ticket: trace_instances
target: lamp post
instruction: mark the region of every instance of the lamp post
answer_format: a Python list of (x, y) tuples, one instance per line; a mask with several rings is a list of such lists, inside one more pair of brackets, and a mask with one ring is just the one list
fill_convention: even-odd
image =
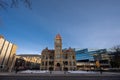
[(65, 65), (67, 63), (63, 62), (64, 64), (64, 74), (66, 74)]
[(94, 59), (95, 63), (95, 68), (96, 66), (95, 70), (97, 70), (99, 68), (100, 64), (99, 63), (98, 54), (93, 54)]
[(95, 56), (96, 58), (96, 62), (95, 63), (98, 70), (99, 68), (100, 74), (102, 74), (102, 71), (100, 63), (100, 58), (99, 60), (100, 54), (96, 54)]
[(50, 74), (52, 74), (52, 62), (50, 62), (51, 67), (50, 68)]

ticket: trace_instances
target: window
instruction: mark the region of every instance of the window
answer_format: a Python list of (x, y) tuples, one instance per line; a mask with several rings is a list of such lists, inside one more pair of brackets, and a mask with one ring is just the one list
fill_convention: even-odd
[(47, 59), (48, 59), (47, 55), (46, 58)]
[(66, 60), (65, 64), (68, 65), (68, 62)]
[(45, 65), (47, 66), (47, 61)]
[(65, 59), (69, 58), (68, 57), (67, 53), (65, 56)]
[(68, 62), (67, 61), (63, 61), (64, 66), (65, 65), (68, 65)]
[(73, 60), (75, 58), (73, 55)]
[(71, 62), (69, 62), (70, 66), (72, 65)]
[(46, 57), (43, 55), (42, 58), (43, 59)]
[(60, 54), (58, 54), (57, 53), (56, 58), (60, 58)]
[(60, 43), (60, 40), (56, 40), (56, 43)]
[(60, 50), (60, 46), (56, 46), (58, 47), (56, 48)]
[(50, 60), (49, 65), (53, 65), (54, 63), (55, 62), (51, 61)]
[(52, 56), (48, 57), (51, 59), (52, 59)]
[(44, 62), (42, 62), (42, 65), (44, 65)]
[(74, 67), (75, 66), (75, 62), (73, 62)]

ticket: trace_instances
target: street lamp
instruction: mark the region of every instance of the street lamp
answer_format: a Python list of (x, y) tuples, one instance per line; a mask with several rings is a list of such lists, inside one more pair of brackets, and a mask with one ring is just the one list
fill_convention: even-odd
[(64, 63), (64, 74), (66, 74), (65, 65), (66, 64), (64, 60), (63, 65)]
[(101, 75), (102, 73), (102, 71), (100, 63), (100, 58), (101, 54), (97, 54), (95, 55), (96, 59), (96, 62), (95, 62), (97, 69), (99, 69)]
[(50, 62), (51, 67), (50, 68), (50, 74), (52, 74), (52, 62)]

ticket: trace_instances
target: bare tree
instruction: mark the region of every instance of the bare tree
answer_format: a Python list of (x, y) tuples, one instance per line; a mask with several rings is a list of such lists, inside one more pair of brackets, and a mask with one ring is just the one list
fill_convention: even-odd
[(11, 8), (16, 7), (17, 9), (20, 5), (21, 7), (21, 3), (22, 4), (26, 7), (30, 9), (31, 9), (31, 3), (32, 5), (31, 0), (0, 0), (0, 9), (6, 9), (10, 7)]
[(120, 66), (120, 45), (117, 45), (113, 47), (112, 50), (113, 50), (112, 55), (113, 56), (111, 60), (111, 65), (112, 67), (116, 67), (119, 68)]
[(120, 45), (117, 45), (113, 47), (113, 49), (114, 51), (119, 53), (120, 51)]
[[(0, 10), (3, 9), (3, 10), (7, 10), (9, 8), (17, 8), (23, 6), (25, 6), (27, 8), (32, 9), (31, 6), (32, 5), (31, 0), (0, 0)], [(0, 18), (0, 27), (3, 23), (1, 19), (1, 16)]]

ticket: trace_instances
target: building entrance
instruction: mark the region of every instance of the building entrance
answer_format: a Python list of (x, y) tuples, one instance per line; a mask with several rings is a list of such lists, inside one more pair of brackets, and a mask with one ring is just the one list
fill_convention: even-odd
[(56, 71), (60, 71), (61, 70), (60, 65), (60, 63), (57, 63), (55, 70)]

